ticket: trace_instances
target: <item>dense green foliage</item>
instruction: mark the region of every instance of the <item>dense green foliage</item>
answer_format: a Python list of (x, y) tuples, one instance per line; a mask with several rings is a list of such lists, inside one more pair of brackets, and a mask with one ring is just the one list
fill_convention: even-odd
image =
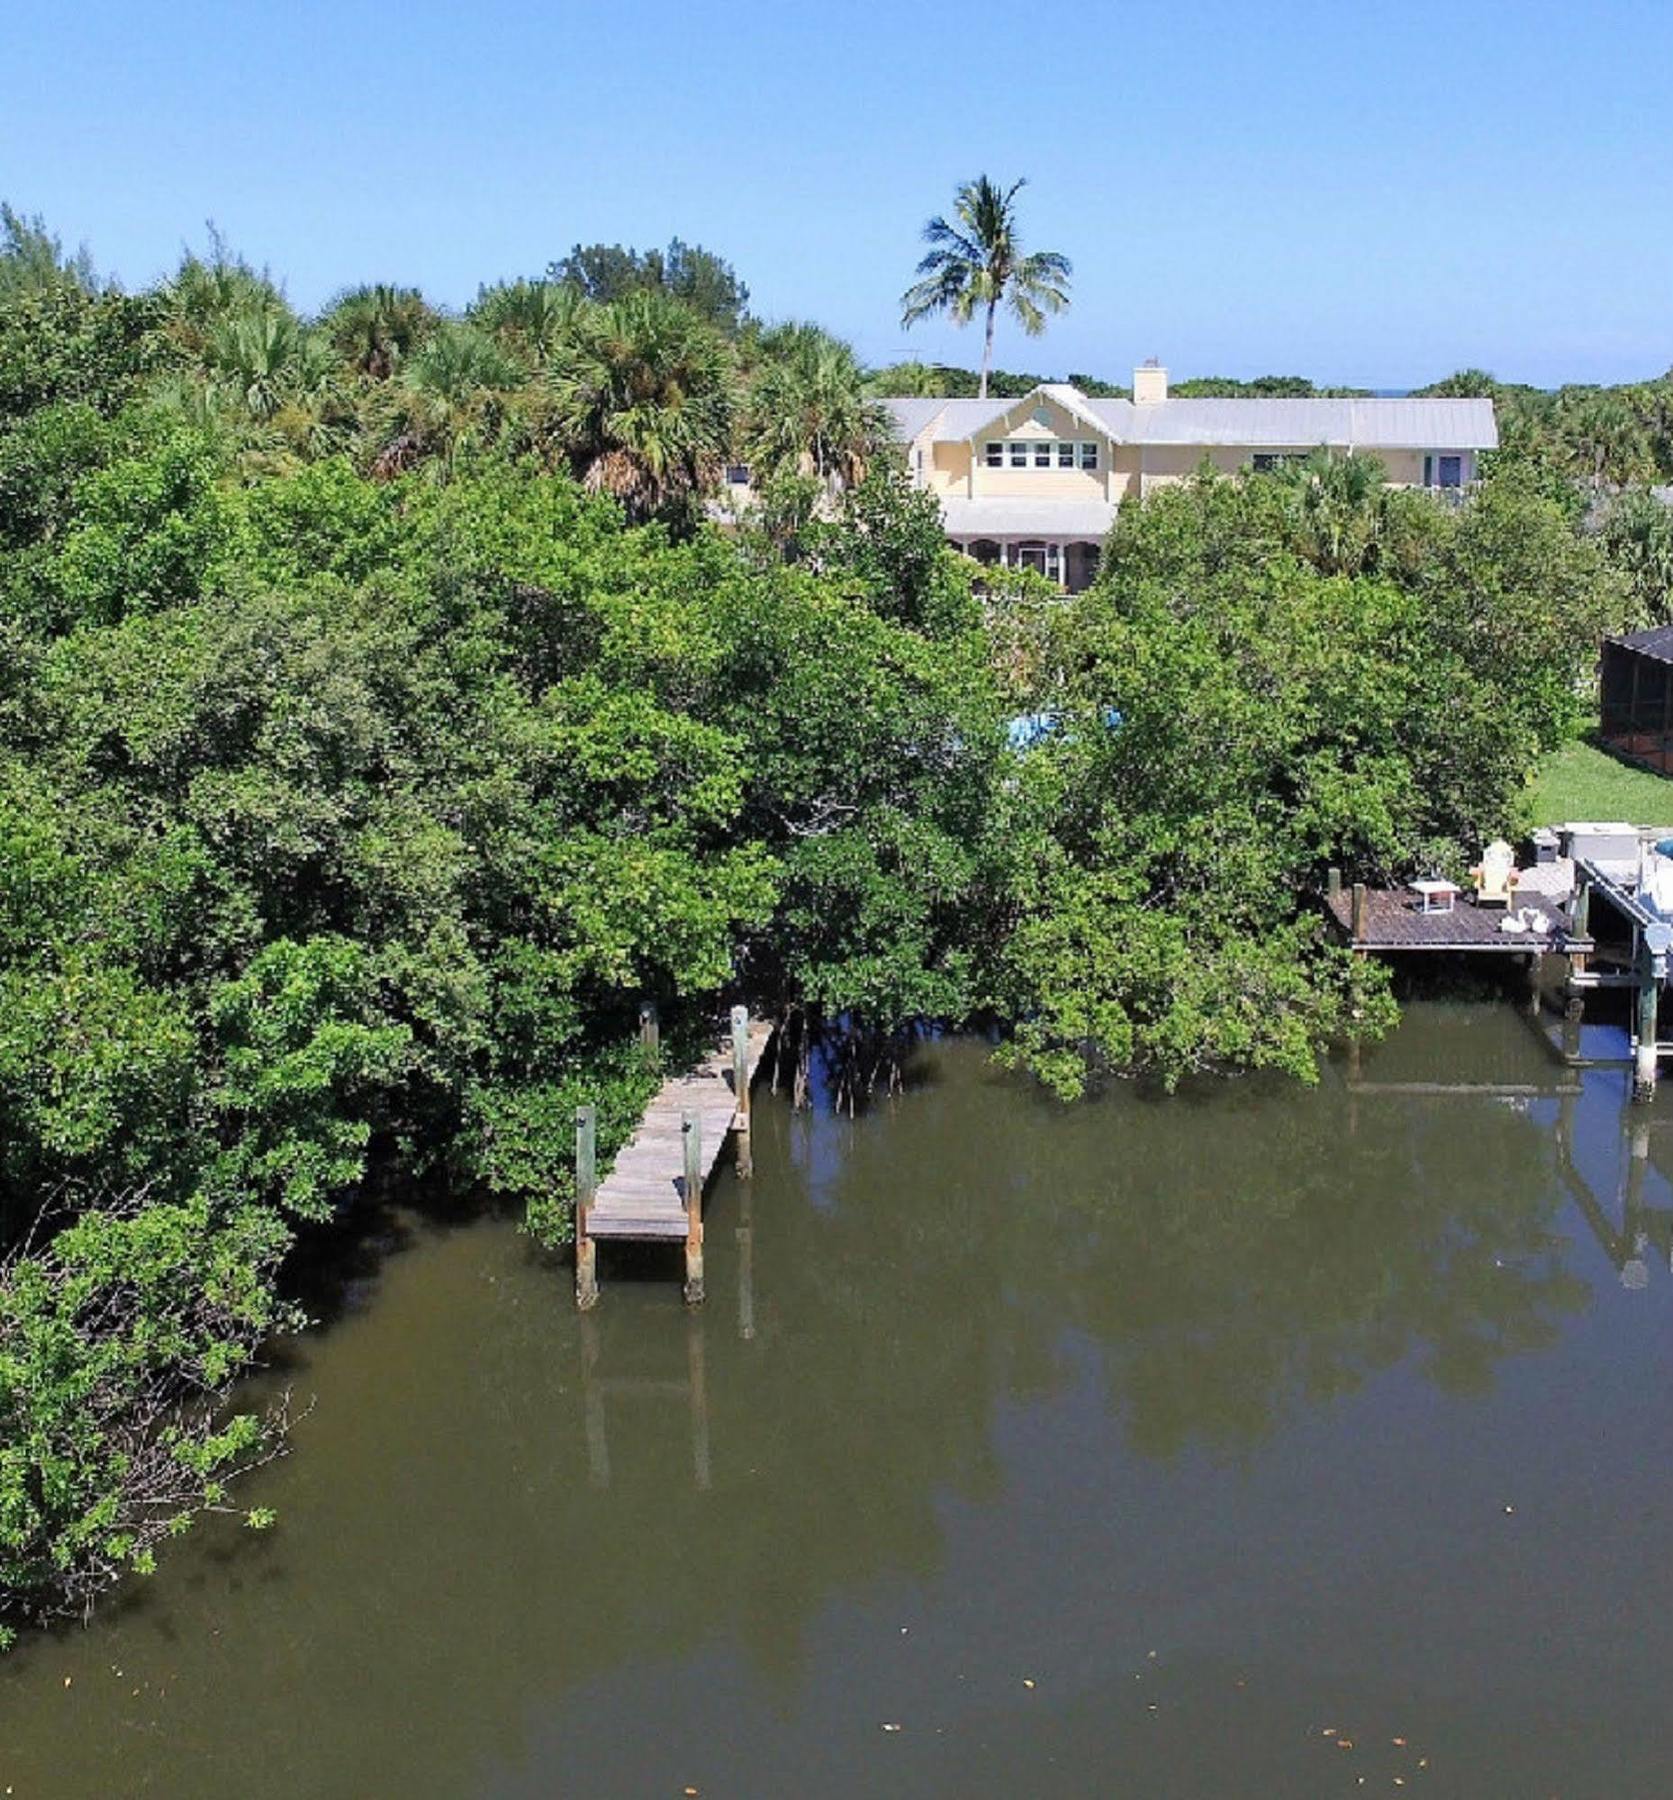
[(1560, 509), (1506, 481), (1456, 512), (1382, 486), (1374, 463), (1358, 458), (1313, 464), (1272, 479), (1202, 477), (1121, 518), (1097, 587), (1054, 610), (1039, 655), (1063, 725), (1028, 758), (1026, 814), (1045, 839), (1027, 863), (992, 1004), (1017, 1027), (1009, 1052), (1067, 1094), (1079, 1091), (1089, 1066), (1148, 1067), (1170, 1080), (1200, 1067), (1273, 1065), (1307, 1076), (1320, 1038), (1382, 1013), (1371, 974), (1329, 944), (1303, 896), (1322, 887), (1327, 864), (1382, 882), (1423, 866), (1457, 869), (1464, 849), (1509, 826), (1523, 774), (1576, 725), (1575, 643), (1591, 643), (1621, 602), (1596, 547), (1576, 536)]
[[(1381, 1025), (1387, 996), (1324, 940), (1311, 899), (1329, 862), (1374, 878), (1459, 862), (1514, 819), (1528, 770), (1576, 721), (1588, 646), (1633, 604), (1602, 535), (1515, 458), (1459, 510), (1387, 491), (1362, 459), (1196, 482), (1123, 513), (1094, 590), (1062, 603), (1033, 578), (980, 572), (945, 549), (936, 505), (875, 454), (881, 425), (852, 355), (814, 328), (719, 324), (662, 280), (591, 293), (579, 276), (486, 289), (462, 319), (390, 285), (349, 289), (312, 321), (219, 244), (143, 297), (106, 291), (39, 229), (8, 221), (16, 250), (0, 288), (0, 1232), (0, 1593), (23, 1615), (81, 1604), (274, 1444), (262, 1424), (215, 1408), (285, 1312), (280, 1275), (290, 1243), (337, 1218), (370, 1177), (426, 1181), (520, 1207), (543, 1243), (568, 1236), (574, 1105), (596, 1099), (608, 1155), (657, 1077), (631, 1042), (640, 998), (661, 1003), (672, 1053), (735, 995), (835, 1041), (850, 1103), (921, 1022), (998, 1019), (1011, 1056), (1067, 1096), (1102, 1076), (1275, 1066), (1307, 1079), (1331, 1036)], [(743, 451), (783, 501), (760, 525), (722, 536), (703, 517), (724, 459)], [(1007, 736), (1018, 715), (1048, 721), (1026, 746)]]

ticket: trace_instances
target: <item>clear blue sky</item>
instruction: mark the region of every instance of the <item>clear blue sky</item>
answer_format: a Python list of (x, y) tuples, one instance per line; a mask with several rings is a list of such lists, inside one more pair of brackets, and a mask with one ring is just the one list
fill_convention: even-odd
[(866, 358), (980, 356), (975, 332), (897, 325), (923, 222), (966, 176), (1026, 177), (1026, 237), (1075, 261), (1075, 306), (1038, 344), (1002, 326), (1000, 365), (1117, 375), (1154, 353), (1178, 374), (1292, 372), (1377, 386), (1414, 384), (1468, 363), (1536, 383), (1645, 377), (1673, 362), (1673, 2), (1337, 0), (805, 5), (737, 0), (477, 0), (476, 5), (350, 0), (256, 8), (193, 0), (11, 0), (5, 10), (0, 192), (136, 286), (167, 268), (209, 217), (307, 307), (356, 279), (399, 279), (460, 305), (483, 279), (537, 272), (576, 241), (700, 241), (734, 261), (764, 316), (809, 316), (854, 339)]

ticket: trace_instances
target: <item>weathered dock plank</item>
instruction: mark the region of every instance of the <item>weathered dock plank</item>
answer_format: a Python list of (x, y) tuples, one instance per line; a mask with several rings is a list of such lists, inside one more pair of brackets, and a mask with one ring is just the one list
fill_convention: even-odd
[(687, 1247), (687, 1298), (702, 1298), (702, 1193), (734, 1129), (740, 1130), (740, 1169), (748, 1173), (748, 1094), (774, 1029), (769, 1020), (744, 1018), (736, 1008), (732, 1034), (691, 1070), (669, 1079), (649, 1103), (633, 1136), (620, 1151), (608, 1177), (590, 1193), (580, 1172), (591, 1153), (578, 1151), (577, 1300), (585, 1308), (597, 1298), (593, 1243), (596, 1239), (683, 1240)]

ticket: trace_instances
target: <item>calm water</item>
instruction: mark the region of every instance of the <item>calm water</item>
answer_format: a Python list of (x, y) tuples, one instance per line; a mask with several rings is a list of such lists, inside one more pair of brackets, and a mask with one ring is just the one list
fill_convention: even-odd
[[(339, 1320), (297, 1349), (287, 1379), (316, 1400), (289, 1457), (244, 1492), (283, 1513), (273, 1535), (205, 1529), (89, 1631), (33, 1643), (0, 1666), (0, 1786), (21, 1796), (294, 1796), (1357, 1795), (1647, 1795), (1673, 1792), (1673, 1402), (1673, 1286), (1667, 1274), (1673, 1111), (1628, 1112), (1620, 1073), (1555, 1069), (1512, 1006), (1420, 1006), (1362, 1073), (1385, 1091), (1349, 1094), (1339, 1068), (1316, 1093), (1254, 1082), (1164, 1102), (1126, 1092), (1068, 1111), (993, 1071), (973, 1043), (928, 1052), (907, 1095), (856, 1123), (761, 1100), (752, 1191), (724, 1176), (709, 1203), (709, 1305), (688, 1318), (675, 1276), (603, 1261), (604, 1302), (589, 1322), (508, 1225), (407, 1226)], [(1504, 1098), (1386, 1091), (1396, 1084), (1491, 1081), (1543, 1090)]]

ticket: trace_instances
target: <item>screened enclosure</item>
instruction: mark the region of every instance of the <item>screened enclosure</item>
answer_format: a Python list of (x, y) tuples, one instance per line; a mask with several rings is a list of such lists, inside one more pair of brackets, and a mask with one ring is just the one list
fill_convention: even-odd
[(1673, 626), (1662, 626), (1605, 640), (1602, 657), (1601, 688), (1601, 736), (1610, 749), (1665, 774), (1673, 774)]

